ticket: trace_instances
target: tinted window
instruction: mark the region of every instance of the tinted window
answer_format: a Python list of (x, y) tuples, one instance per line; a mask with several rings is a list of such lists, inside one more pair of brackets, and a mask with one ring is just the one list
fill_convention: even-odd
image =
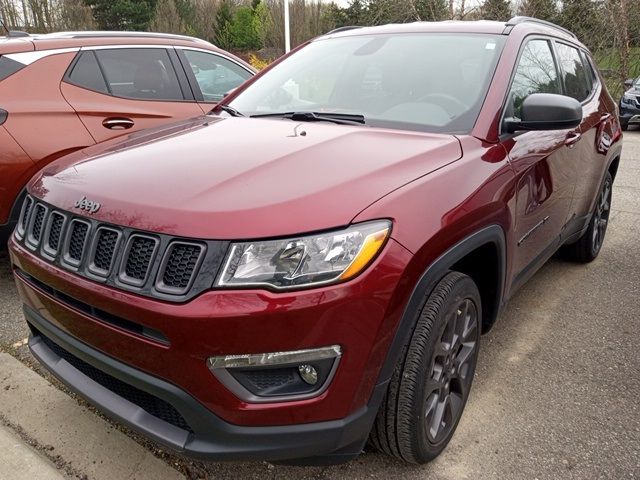
[(106, 78), (109, 89), (113, 95), (137, 99), (168, 100), (184, 100), (175, 71), (171, 63), (167, 52), (163, 49), (141, 49), (125, 49), (97, 50), (96, 54)]
[(597, 85), (597, 78), (598, 78), (592, 63), (588, 56), (583, 52), (581, 52), (582, 61), (585, 66), (586, 71), (588, 76), (589, 85), (593, 88)]
[(557, 42), (556, 49), (559, 64), (562, 72), (566, 95), (574, 98), (579, 101), (583, 101), (589, 97), (591, 90), (590, 82), (587, 79), (587, 73), (578, 50), (578, 49)]
[(235, 63), (217, 55), (193, 50), (183, 50), (184, 53), (195, 76), (205, 101), (218, 101), (222, 99), (226, 93), (238, 86), (251, 76), (249, 72)]
[(559, 79), (550, 45), (547, 40), (532, 40), (526, 44), (519, 60), (510, 93), (509, 101), (507, 107), (506, 117), (514, 116), (520, 118), (521, 105), (525, 98), (532, 94), (539, 93), (548, 93), (561, 94)]
[(25, 65), (9, 58), (5, 57), (0, 57), (0, 81), (1, 81), (25, 67)]
[(285, 112), (336, 112), (363, 115), (368, 126), (435, 132), (465, 132), (471, 129), (477, 117), (503, 46), (505, 37), (498, 35), (470, 34), (428, 34), (412, 33), (400, 35), (378, 34), (316, 40), (267, 72), (235, 98), (231, 105), (241, 112), (249, 115)]
[(68, 78), (71, 83), (85, 88), (103, 93), (108, 93), (107, 86), (96, 59), (94, 52), (90, 51), (80, 53), (80, 56), (71, 71)]

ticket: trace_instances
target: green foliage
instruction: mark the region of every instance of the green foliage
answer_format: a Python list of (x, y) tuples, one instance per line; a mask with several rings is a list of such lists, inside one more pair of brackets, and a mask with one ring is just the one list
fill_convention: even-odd
[(415, 7), (420, 19), (424, 21), (439, 21), (447, 19), (449, 12), (446, 0), (417, 0)]
[(231, 41), (233, 48), (244, 50), (253, 50), (260, 49), (262, 45), (260, 33), (260, 23), (259, 18), (254, 9), (250, 7), (239, 7), (236, 11), (231, 22), (229, 31), (231, 36)]
[(524, 0), (521, 4), (518, 10), (518, 15), (533, 17), (548, 21), (555, 22), (557, 19), (558, 12), (555, 0)]
[(599, 23), (598, 14), (595, 3), (591, 0), (564, 0), (562, 6), (558, 19), (558, 24), (568, 29), (577, 35), (579, 39), (589, 46), (594, 46), (592, 41), (599, 27)]
[(233, 37), (231, 31), (231, 26), (233, 19), (232, 7), (229, 0), (224, 0), (220, 5), (216, 14), (216, 22), (215, 44), (224, 49), (230, 49), (233, 45)]
[(147, 30), (154, 15), (157, 0), (85, 0), (86, 4), (91, 7), (94, 18), (99, 28), (103, 30)]
[(506, 21), (512, 16), (512, 12), (511, 5), (509, 0), (485, 0), (481, 7), (482, 13), (482, 18), (487, 20), (491, 20)]

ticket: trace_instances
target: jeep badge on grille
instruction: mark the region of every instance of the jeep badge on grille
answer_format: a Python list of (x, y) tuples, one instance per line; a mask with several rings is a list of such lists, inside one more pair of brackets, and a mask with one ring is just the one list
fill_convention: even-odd
[(100, 209), (101, 205), (100, 203), (93, 201), (87, 199), (84, 195), (80, 200), (76, 201), (74, 205), (75, 207), (86, 211), (90, 214), (94, 214)]

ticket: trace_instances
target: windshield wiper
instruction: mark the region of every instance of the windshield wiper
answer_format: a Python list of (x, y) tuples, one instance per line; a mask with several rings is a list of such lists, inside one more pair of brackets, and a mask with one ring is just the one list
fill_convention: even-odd
[(218, 109), (222, 110), (227, 113), (234, 117), (242, 117), (246, 116), (234, 108), (228, 105), (224, 104), (217, 104), (210, 112), (214, 112)]
[(305, 122), (326, 121), (338, 124), (351, 125), (362, 125), (366, 124), (364, 115), (355, 114), (317, 112), (282, 112), (280, 113), (258, 114), (250, 116), (253, 118), (266, 118), (270, 117), (275, 118), (283, 118), (298, 121)]

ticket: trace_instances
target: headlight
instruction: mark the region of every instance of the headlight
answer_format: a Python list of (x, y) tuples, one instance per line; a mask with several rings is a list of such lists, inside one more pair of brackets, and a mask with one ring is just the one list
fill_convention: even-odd
[(263, 286), (279, 289), (290, 289), (339, 282), (355, 277), (369, 265), (383, 247), (391, 231), (391, 222), (386, 220), (357, 224), (343, 230), (288, 239), (235, 243), (231, 245), (224, 263), (224, 267), (216, 281), (217, 287)]
[(623, 96), (622, 101), (623, 103), (632, 104), (635, 102), (635, 97), (631, 95), (625, 93)]

